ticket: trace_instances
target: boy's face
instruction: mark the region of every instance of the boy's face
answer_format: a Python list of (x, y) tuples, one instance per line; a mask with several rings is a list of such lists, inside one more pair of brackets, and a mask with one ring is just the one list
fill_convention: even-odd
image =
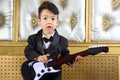
[(41, 12), (40, 17), (38, 20), (38, 24), (41, 25), (42, 28), (44, 32), (52, 33), (55, 29), (58, 24), (58, 15), (54, 15), (52, 12), (47, 9), (45, 9)]

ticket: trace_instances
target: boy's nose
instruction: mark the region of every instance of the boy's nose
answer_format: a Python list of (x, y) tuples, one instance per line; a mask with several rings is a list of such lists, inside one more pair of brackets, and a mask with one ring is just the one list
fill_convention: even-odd
[(52, 20), (50, 19), (47, 20), (48, 23), (52, 23)]

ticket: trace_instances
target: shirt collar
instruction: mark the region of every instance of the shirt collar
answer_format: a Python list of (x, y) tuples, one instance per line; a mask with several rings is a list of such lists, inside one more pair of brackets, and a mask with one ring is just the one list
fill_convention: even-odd
[[(47, 39), (47, 36), (46, 35), (42, 33), (42, 38), (46, 37)], [(53, 37), (55, 33), (55, 31), (54, 31), (51, 36)]]

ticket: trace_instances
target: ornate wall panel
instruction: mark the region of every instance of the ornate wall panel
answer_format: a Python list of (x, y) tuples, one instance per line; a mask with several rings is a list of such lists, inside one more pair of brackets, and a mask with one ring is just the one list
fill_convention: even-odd
[[(109, 48), (109, 52), (106, 54), (103, 53), (95, 56), (88, 56), (88, 57), (84, 58), (81, 61), (74, 64), (74, 66), (73, 67), (69, 67), (67, 65), (64, 65), (62, 66), (63, 67), (62, 78), (63, 80), (120, 80), (120, 56), (119, 55), (120, 54), (120, 43), (116, 41), (120, 41), (120, 37), (119, 36), (120, 33), (119, 26), (120, 16), (119, 15), (120, 11), (119, 3), (120, 3), (119, 0), (48, 0), (51, 1), (56, 4), (60, 11), (59, 19), (60, 19), (60, 25), (57, 28), (59, 33), (69, 39), (69, 40), (78, 41), (79, 43), (76, 42), (69, 42), (69, 48), (71, 54), (73, 54), (80, 51), (82, 51), (88, 48), (88, 46), (91, 46), (91, 45), (100, 45), (104, 43), (105, 45), (108, 45)], [(40, 28), (37, 23), (36, 20), (37, 19), (37, 9), (40, 4), (42, 3), (42, 1), (46, 1), (46, 0), (0, 0), (0, 40), (2, 40), (2, 41), (0, 41), (0, 80), (22, 80), (22, 76), (21, 76), (20, 67), (21, 67), (21, 65), (26, 59), (24, 55), (24, 49), (27, 44), (27, 42), (25, 41), (24, 43), (23, 40), (26, 40), (29, 35), (37, 32)], [(12, 18), (13, 10), (14, 10), (14, 19)], [(91, 38), (91, 28), (92, 28), (92, 38)], [(4, 40), (13, 40), (13, 41), (6, 41), (4, 42)], [(106, 43), (106, 41), (110, 41), (109, 43)], [(92, 12), (92, 17), (91, 17), (91, 12)], [(14, 20), (14, 25), (12, 20)], [(14, 9), (13, 9), (13, 5), (14, 5)], [(13, 39), (12, 39), (12, 35), (13, 35)], [(86, 27), (85, 27), (85, 24), (86, 24)], [(92, 27), (91, 27), (91, 24), (92, 24)], [(95, 42), (95, 41), (98, 41), (98, 42)], [(101, 43), (101, 41), (104, 41)], [(87, 18), (85, 19), (85, 17)], [(84, 42), (84, 40), (86, 41)], [(113, 41), (113, 43), (111, 41)], [(11, 30), (14, 29), (14, 30)], [(92, 21), (92, 23), (91, 22)]]
[(0, 65), (0, 80), (23, 80), (20, 69), (21, 68), (21, 64), (26, 60), (24, 56), (0, 56), (0, 62), (1, 60)]
[(38, 8), (40, 4), (40, 0), (20, 0), (20, 29), (19, 27), (20, 36), (19, 34), (20, 40), (26, 40), (29, 35), (35, 33), (33, 32), (37, 29), (35, 28), (38, 28), (37, 22), (36, 18), (37, 20), (37, 8)]
[[(59, 8), (60, 14), (59, 16), (60, 24), (57, 28), (58, 32), (69, 40), (71, 40), (75, 41), (82, 42), (85, 40), (85, 0), (48, 0), (56, 4), (57, 7)], [(20, 0), (20, 31), (19, 29), (20, 35), (20, 40), (26, 40), (28, 37), (30, 35), (37, 32), (40, 28), (37, 23), (36, 18), (37, 20), (37, 10), (39, 6), (44, 0)]]
[(13, 22), (13, 0), (0, 0), (0, 40), (12, 40), (12, 36)]
[(119, 72), (119, 62), (118, 58), (120, 57), (116, 56), (96, 56), (92, 57), (94, 56), (88, 56), (90, 57), (85, 57), (85, 58), (80, 60), (80, 61), (76, 63), (71, 67), (70, 67), (66, 65), (61, 66), (63, 67), (62, 70), (63, 70), (62, 73), (62, 80), (120, 80), (119, 77), (118, 70)]
[(120, 9), (120, 1), (118, 0), (93, 0), (92, 4), (93, 2), (92, 10), (93, 8), (92, 13), (92, 22), (93, 20), (92, 29), (92, 40), (95, 41), (120, 41), (120, 37), (118, 37), (120, 34), (120, 15), (119, 17)]

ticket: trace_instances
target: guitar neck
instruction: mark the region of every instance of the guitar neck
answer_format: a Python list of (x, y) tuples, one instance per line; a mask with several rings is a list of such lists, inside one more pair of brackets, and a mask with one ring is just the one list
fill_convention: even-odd
[(47, 66), (49, 67), (52, 66), (53, 67), (60, 66), (65, 63), (72, 61), (74, 61), (76, 57), (76, 56), (80, 55), (80, 56), (84, 57), (88, 55), (88, 51), (86, 49), (85, 51), (79, 52), (76, 53), (71, 55), (60, 58), (52, 61), (48, 62)]

